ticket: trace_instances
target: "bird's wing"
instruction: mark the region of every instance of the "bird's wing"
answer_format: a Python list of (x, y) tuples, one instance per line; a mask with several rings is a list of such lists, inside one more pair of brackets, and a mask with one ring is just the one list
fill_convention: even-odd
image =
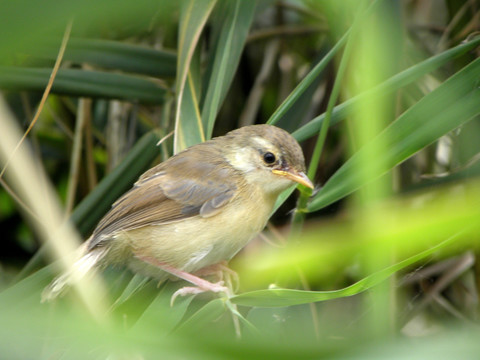
[(139, 178), (132, 189), (126, 193), (113, 204), (112, 208), (99, 223), (93, 234), (89, 248), (93, 248), (109, 235), (118, 231), (134, 229), (149, 225), (159, 225), (195, 216), (209, 217), (214, 215), (233, 198), (236, 188), (236, 181), (238, 175), (225, 161), (220, 155), (210, 152), (201, 147), (196, 147), (194, 155), (188, 150), (149, 170)]

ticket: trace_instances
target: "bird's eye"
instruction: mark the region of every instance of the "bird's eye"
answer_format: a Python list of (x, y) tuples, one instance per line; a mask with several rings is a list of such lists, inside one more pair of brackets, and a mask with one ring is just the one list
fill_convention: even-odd
[(274, 154), (270, 152), (266, 152), (263, 156), (264, 162), (267, 164), (271, 164), (275, 163), (276, 159), (275, 155)]

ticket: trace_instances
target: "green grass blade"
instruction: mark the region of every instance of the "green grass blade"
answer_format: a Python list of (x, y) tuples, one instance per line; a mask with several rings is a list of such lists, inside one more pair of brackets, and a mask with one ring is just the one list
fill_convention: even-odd
[(199, 109), (199, 105), (198, 101), (200, 94), (200, 53), (196, 51), (189, 68), (185, 85), (182, 93), (183, 97), (177, 111), (177, 116), (175, 136), (175, 153), (179, 152), (191, 146), (205, 141), (204, 131)]
[(205, 141), (205, 136), (198, 106), (198, 88), (195, 83), (197, 78), (189, 71), (187, 78), (187, 83), (184, 90), (182, 105), (181, 104), (179, 121), (177, 123), (177, 130), (175, 134), (176, 143), (175, 144), (175, 153), (176, 153), (191, 146)]
[(368, 276), (349, 286), (338, 290), (328, 291), (308, 291), (278, 288), (254, 291), (241, 294), (230, 298), (232, 302), (238, 305), (261, 307), (280, 307), (297, 305), (328, 300), (338, 298), (356, 295), (367, 290), (384, 281), (397, 272), (433, 254), (439, 250), (453, 243), (457, 236), (457, 234), (426, 250)]
[(207, 139), (211, 138), (216, 116), (225, 97), (235, 74), (254, 15), (256, 5), (256, 1), (252, 1), (233, 0), (226, 2), (221, 2), (219, 11), (217, 18), (221, 23), (218, 29), (219, 33), (218, 40), (215, 45), (209, 68), (208, 77), (208, 84), (202, 109), (202, 119), (206, 133)]
[[(97, 39), (75, 38), (71, 38), (68, 43), (63, 60), (78, 64), (86, 63), (108, 69), (111, 69), (159, 77), (174, 77), (176, 73), (176, 67), (177, 57), (175, 52), (171, 51), (154, 49), (143, 46), (135, 45), (116, 41)], [(40, 57), (54, 60), (58, 54), (59, 42), (44, 40), (37, 48), (25, 48), (20, 52), (36, 57)]]
[(174, 152), (177, 153), (187, 147), (205, 140), (204, 129), (199, 117), (197, 87), (194, 83), (198, 77), (198, 73), (195, 66), (191, 66), (195, 51), (197, 45), (202, 31), (217, 0), (203, 0), (199, 1), (191, 0), (183, 2), (180, 19), (179, 32), (178, 57), (176, 87), (176, 108), (175, 121)]
[[(156, 82), (130, 75), (72, 69), (62, 69), (58, 71), (52, 87), (52, 93), (57, 94), (74, 96), (107, 98), (122, 99), (132, 101), (137, 101), (148, 104), (163, 104), (167, 89)], [(51, 69), (37, 68), (0, 67), (0, 88), (8, 90), (25, 91), (36, 91), (43, 92), (47, 84), (51, 74)]]
[[(390, 78), (367, 93), (359, 95), (343, 103), (336, 106), (333, 111), (330, 126), (334, 125), (348, 116), (354, 110), (358, 103), (367, 97), (381, 97), (389, 94), (411, 83), (426, 74), (440, 67), (450, 61), (464, 54), (478, 46), (480, 43), (480, 36), (475, 39), (457, 46), (411, 67)], [(292, 134), (298, 141), (303, 141), (317, 134), (325, 117), (325, 113), (315, 118)]]
[[(365, 184), (365, 179), (374, 180), (418, 151), (469, 120), (480, 112), (480, 89), (478, 85), (480, 77), (480, 59), (477, 59), (447, 80), (440, 86), (422, 99), (403, 114), (372, 141), (356, 153), (333, 175), (325, 185), (314, 197), (308, 206), (308, 211), (316, 211), (348, 195)], [(379, 144), (386, 144), (385, 150), (374, 159), (366, 159), (367, 154), (371, 153), (370, 149), (378, 148)]]

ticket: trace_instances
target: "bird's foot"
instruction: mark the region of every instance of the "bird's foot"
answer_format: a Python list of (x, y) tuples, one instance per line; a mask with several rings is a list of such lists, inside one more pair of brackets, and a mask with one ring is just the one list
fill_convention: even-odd
[(221, 261), (221, 262), (205, 267), (195, 272), (195, 276), (207, 276), (214, 275), (220, 280), (225, 280), (229, 287), (236, 291), (238, 290), (239, 286), (239, 277), (237, 273), (233, 270), (228, 267), (227, 261)]
[(220, 281), (216, 283), (211, 283), (202, 279), (202, 285), (197, 287), (184, 287), (178, 290), (173, 294), (171, 298), (170, 305), (173, 306), (175, 300), (178, 296), (195, 295), (210, 291), (216, 293), (224, 293), (230, 296), (230, 289), (224, 286), (223, 287), (224, 281)]
[(197, 276), (176, 268), (165, 263), (161, 262), (154, 258), (146, 256), (142, 256), (136, 255), (139, 259), (157, 267), (196, 286), (194, 287), (185, 287), (180, 289), (173, 294), (170, 303), (173, 304), (177, 296), (184, 296), (190, 294), (198, 294), (209, 291), (217, 293), (225, 293), (229, 298), (232, 294), (231, 290), (228, 287), (224, 286), (224, 282), (220, 281), (216, 283), (212, 283)]

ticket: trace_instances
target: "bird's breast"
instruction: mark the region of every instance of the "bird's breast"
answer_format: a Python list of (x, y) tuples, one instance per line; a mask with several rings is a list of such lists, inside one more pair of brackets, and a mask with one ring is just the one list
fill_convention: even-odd
[[(244, 188), (231, 202), (225, 205), (219, 213), (214, 216), (206, 218), (196, 216), (179, 221), (161, 225), (151, 225), (124, 233), (133, 253), (151, 257), (187, 272), (194, 272), (202, 268), (231, 258), (242, 248), (259, 232), (263, 229), (272, 211), (275, 199), (268, 197), (252, 188)], [(138, 272), (138, 261), (134, 260), (136, 269)]]

